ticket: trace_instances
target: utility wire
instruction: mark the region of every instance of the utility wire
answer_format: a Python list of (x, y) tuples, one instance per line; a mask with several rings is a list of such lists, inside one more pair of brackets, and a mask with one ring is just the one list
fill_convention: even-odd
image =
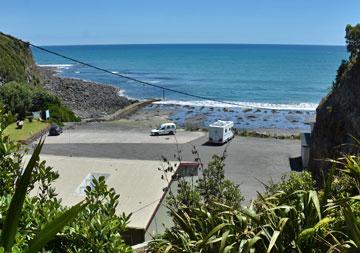
[(29, 42), (26, 42), (31, 46), (40, 50), (60, 57), (71, 61), (103, 72), (119, 77), (129, 80), (133, 81), (136, 83), (149, 86), (155, 88), (161, 89), (164, 91), (168, 91), (195, 98), (203, 100), (206, 100), (221, 103), (231, 105), (239, 107), (252, 108), (258, 108), (258, 107), (247, 105), (243, 106), (233, 102), (225, 101), (208, 97), (203, 96), (190, 93), (177, 90), (165, 87), (148, 82), (144, 81), (124, 75), (123, 74), (115, 73), (111, 71), (91, 64), (72, 58), (56, 52), (45, 48), (40, 46), (35, 45)]

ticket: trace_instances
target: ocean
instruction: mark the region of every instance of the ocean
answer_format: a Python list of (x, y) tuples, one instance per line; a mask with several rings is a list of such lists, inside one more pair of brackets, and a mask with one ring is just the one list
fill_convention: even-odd
[[(158, 85), (204, 97), (239, 104), (239, 106), (248, 106), (271, 110), (287, 110), (314, 111), (323, 96), (327, 94), (336, 75), (336, 71), (342, 60), (348, 57), (345, 46), (270, 45), (223, 44), (225, 45), (199, 44), (194, 45), (188, 44), (180, 45), (172, 45), (93, 45), (71, 46), (49, 46), (45, 48), (108, 70)], [(192, 106), (196, 108), (226, 106), (210, 101), (205, 101), (182, 95), (147, 86), (80, 65), (33, 48), (33, 54), (37, 64), (57, 67), (59, 76), (76, 78), (114, 85), (122, 88), (122, 94), (134, 99), (155, 98), (166, 98), (161, 104)]]

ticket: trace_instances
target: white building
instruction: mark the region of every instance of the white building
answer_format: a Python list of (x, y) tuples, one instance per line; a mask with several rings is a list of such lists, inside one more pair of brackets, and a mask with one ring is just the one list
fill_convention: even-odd
[[(159, 161), (114, 159), (92, 158), (44, 155), (40, 155), (42, 160), (46, 160), (48, 165), (52, 167), (59, 172), (59, 177), (54, 184), (58, 197), (62, 199), (62, 203), (67, 206), (72, 206), (84, 199), (84, 188), (91, 183), (92, 177), (105, 176), (108, 187), (114, 188), (117, 194), (120, 194), (119, 203), (117, 210), (119, 214), (123, 212), (127, 214), (132, 213), (127, 233), (123, 235), (125, 241), (132, 245), (149, 240), (155, 235), (164, 231), (166, 226), (171, 225), (171, 221), (167, 214), (167, 212), (165, 200), (169, 193), (170, 189), (175, 193), (177, 188), (177, 181), (176, 177), (172, 177), (176, 172), (180, 177), (196, 178), (198, 175), (198, 169), (199, 165), (196, 163), (181, 163), (180, 165), (173, 162), (171, 163), (176, 170), (172, 173), (168, 172), (165, 176), (163, 172), (157, 169), (165, 165)], [(164, 175), (168, 180), (162, 179), (162, 175)]]

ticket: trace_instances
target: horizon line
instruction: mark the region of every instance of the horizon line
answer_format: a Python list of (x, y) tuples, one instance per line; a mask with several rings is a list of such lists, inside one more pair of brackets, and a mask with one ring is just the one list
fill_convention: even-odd
[(120, 45), (122, 46), (143, 45), (176, 45), (245, 45), (266, 46), (319, 46), (340, 47), (346, 47), (346, 44), (301, 44), (291, 43), (287, 44), (283, 43), (228, 43), (224, 42), (218, 43), (190, 43), (184, 42), (186, 43), (102, 43), (96, 44), (92, 43), (86, 44), (88, 43), (82, 44), (41, 44), (40, 46), (46, 47), (55, 46), (109, 46), (116, 46)]

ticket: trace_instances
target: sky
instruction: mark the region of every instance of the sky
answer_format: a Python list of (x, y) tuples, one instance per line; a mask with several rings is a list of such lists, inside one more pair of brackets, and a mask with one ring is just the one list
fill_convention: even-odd
[(344, 30), (346, 25), (360, 23), (360, 0), (186, 0), (64, 0), (58, 1), (46, 0), (3, 0), (0, 6), (0, 31), (39, 45), (109, 44), (135, 44), (172, 43), (238, 43), (261, 44), (308, 44), (331, 45), (344, 45)]

